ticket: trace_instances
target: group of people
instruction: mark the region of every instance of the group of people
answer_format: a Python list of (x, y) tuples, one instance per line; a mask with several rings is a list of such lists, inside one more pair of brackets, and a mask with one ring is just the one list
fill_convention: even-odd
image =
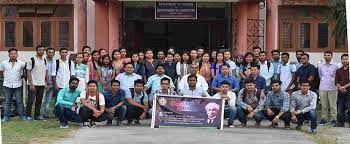
[[(3, 61), (0, 65), (0, 71), (4, 77), (3, 85), (6, 102), (2, 122), (9, 121), (13, 94), (16, 99), (16, 107), (21, 119), (25, 121), (38, 120), (46, 120), (48, 117), (50, 100), (54, 97), (55, 104), (54, 111), (55, 116), (59, 119), (61, 128), (68, 128), (68, 121), (80, 122), (83, 127), (95, 126), (95, 122), (107, 121), (106, 125), (111, 125), (113, 119), (117, 117), (117, 125), (122, 125), (122, 121), (126, 119), (128, 124), (140, 124), (139, 120), (147, 118), (151, 113), (153, 97), (158, 94), (169, 95), (196, 96), (221, 98), (226, 100), (225, 115), (228, 119), (228, 127), (234, 127), (233, 122), (237, 116), (241, 123), (239, 127), (246, 127), (247, 118), (255, 118), (256, 122), (255, 126), (260, 127), (260, 121), (265, 117), (271, 121), (271, 127), (277, 127), (279, 119), (284, 120), (285, 128), (290, 128), (290, 122), (296, 123), (299, 130), (302, 126), (304, 120), (311, 120), (311, 132), (316, 134), (317, 128), (316, 106), (319, 95), (322, 107), (322, 120), (318, 123), (322, 125), (328, 123), (328, 114), (332, 115), (329, 122), (334, 126), (344, 126), (346, 109), (350, 111), (348, 54), (343, 54), (341, 58), (342, 66), (332, 62), (332, 51), (324, 51), (324, 62), (316, 66), (309, 63), (309, 55), (300, 50), (296, 52), (297, 61), (289, 61), (289, 53), (281, 53), (277, 50), (272, 51), (272, 60), (267, 59), (266, 52), (257, 47), (247, 53), (226, 51), (213, 51), (208, 54), (202, 46), (187, 52), (177, 53), (174, 47), (170, 47), (167, 52), (159, 50), (155, 59), (151, 48), (143, 52), (133, 53), (129, 58), (125, 48), (114, 50), (110, 56), (105, 49), (93, 50), (88, 46), (84, 46), (81, 53), (76, 53), (74, 62), (68, 59), (69, 52), (67, 48), (60, 48), (59, 53), (60, 57), (54, 61), (55, 49), (38, 45), (36, 49), (36, 55), (26, 61), (19, 60), (17, 50), (13, 48), (8, 50), (10, 59)], [(22, 92), (22, 79), (27, 81), (28, 92), (26, 110), (24, 111)], [(35, 100), (34, 118), (32, 116), (32, 106)]]

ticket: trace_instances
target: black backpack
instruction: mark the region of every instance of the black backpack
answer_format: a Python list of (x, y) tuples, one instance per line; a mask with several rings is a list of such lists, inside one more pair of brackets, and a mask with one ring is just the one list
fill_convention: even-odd
[[(59, 59), (57, 59), (56, 62), (56, 76), (59, 69)], [(71, 71), (71, 65), (72, 61), (69, 60), (68, 62), (69, 68), (70, 73)]]
[[(134, 88), (130, 88), (130, 90), (132, 98), (132, 100), (135, 96)], [(142, 105), (144, 105), (144, 101), (143, 103), (144, 97), (144, 92), (140, 92), (142, 93), (142, 97), (140, 98), (141, 104)]]
[[(23, 76), (22, 77), (26, 79), (27, 79), (27, 64), (26, 62), (25, 67), (23, 71)], [(30, 58), (31, 62), (31, 72), (35, 66), (35, 61), (34, 57), (32, 57)], [(46, 59), (45, 58), (44, 60), (45, 66), (47, 63)]]

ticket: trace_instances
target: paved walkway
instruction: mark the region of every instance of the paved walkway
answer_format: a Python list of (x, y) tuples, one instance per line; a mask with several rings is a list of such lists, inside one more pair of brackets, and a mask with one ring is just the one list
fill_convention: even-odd
[[(311, 144), (315, 143), (308, 139), (305, 133), (293, 130), (286, 130), (281, 128), (271, 129), (265, 127), (270, 123), (262, 122), (263, 127), (258, 129), (254, 128), (224, 128), (222, 131), (214, 129), (194, 128), (168, 128), (152, 129), (147, 125), (145, 124), (141, 126), (131, 126), (117, 127), (113, 126), (107, 127), (101, 125), (94, 128), (79, 129), (75, 136), (72, 138), (66, 138), (55, 143), (60, 144), (97, 144), (95, 143), (113, 144), (117, 143), (122, 144), (178, 144), (178, 143), (185, 144), (208, 144), (215, 143), (226, 144), (239, 143), (254, 144), (258, 143), (263, 144), (278, 144), (282, 143), (295, 144)], [(248, 123), (248, 125), (253, 125), (253, 123)], [(147, 124), (149, 124), (148, 120)]]

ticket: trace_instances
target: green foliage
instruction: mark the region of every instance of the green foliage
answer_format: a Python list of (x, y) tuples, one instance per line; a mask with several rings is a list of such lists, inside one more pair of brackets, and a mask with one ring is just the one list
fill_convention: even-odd
[(343, 42), (344, 41), (347, 34), (346, 15), (346, 13), (345, 0), (329, 0), (330, 12), (328, 16), (328, 21), (333, 22), (335, 22), (335, 27), (333, 30), (333, 35), (335, 35), (337, 39), (341, 39), (338, 42), (338, 44), (342, 46)]

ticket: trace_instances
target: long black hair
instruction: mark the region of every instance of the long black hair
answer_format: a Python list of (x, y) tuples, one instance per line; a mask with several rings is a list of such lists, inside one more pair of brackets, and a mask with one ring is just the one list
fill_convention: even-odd
[[(97, 50), (93, 50), (91, 53), (91, 58), (92, 60), (91, 61), (93, 65), (93, 67), (96, 71), (97, 69), (97, 67), (94, 61), (93, 56), (96, 52), (97, 53), (99, 54), (99, 51)], [(99, 60), (97, 62), (98, 66), (102, 65), (101, 64)]]
[(190, 53), (187, 51), (185, 51), (181, 54), (181, 59), (180, 63), (183, 64), (184, 62), (183, 55), (182, 57), (183, 54), (187, 54), (189, 57), (189, 61), (188, 59), (187, 64), (191, 64), (192, 62), (190, 57)]
[(251, 63), (249, 64), (254, 64), (255, 63), (254, 56), (255, 55), (251, 52), (247, 52), (244, 57), (243, 60), (242, 66), (243, 64), (243, 66), (247, 66), (248, 64), (246, 60), (246, 57), (250, 55), (253, 57), (253, 59)]

